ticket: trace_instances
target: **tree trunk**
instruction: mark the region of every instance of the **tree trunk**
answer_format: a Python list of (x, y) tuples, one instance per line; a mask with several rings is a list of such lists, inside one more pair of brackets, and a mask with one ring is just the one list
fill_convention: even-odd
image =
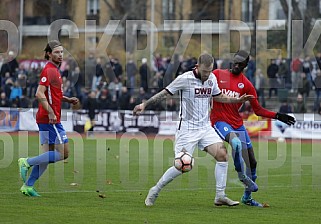
[(251, 50), (250, 54), (255, 56), (256, 54), (256, 35), (257, 27), (256, 22), (258, 19), (258, 17), (262, 2), (262, 0), (254, 0), (253, 3), (253, 8), (252, 19), (254, 28), (253, 29), (251, 35)]

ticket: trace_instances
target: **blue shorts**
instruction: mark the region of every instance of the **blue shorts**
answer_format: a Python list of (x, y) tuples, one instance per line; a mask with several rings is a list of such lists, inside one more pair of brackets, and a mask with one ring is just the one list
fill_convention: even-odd
[(48, 145), (55, 144), (64, 144), (68, 142), (68, 139), (65, 131), (61, 123), (56, 123), (58, 124), (38, 124), (39, 129), (40, 141), (41, 145), (46, 144), (50, 144)]
[(252, 148), (253, 147), (249, 136), (247, 131), (244, 125), (236, 129), (232, 128), (229, 124), (225, 122), (219, 121), (220, 122), (216, 122), (213, 127), (219, 136), (225, 141), (228, 134), (232, 132), (236, 134), (242, 143), (243, 150), (244, 149)]

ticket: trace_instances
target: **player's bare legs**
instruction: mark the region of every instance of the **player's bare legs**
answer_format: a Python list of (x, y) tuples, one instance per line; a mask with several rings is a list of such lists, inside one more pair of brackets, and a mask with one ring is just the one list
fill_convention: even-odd
[(216, 143), (208, 146), (204, 149), (204, 150), (215, 158), (217, 162), (216, 163), (215, 171), (216, 187), (216, 194), (214, 202), (215, 205), (219, 206), (224, 205), (231, 206), (235, 206), (239, 204), (239, 202), (238, 201), (234, 201), (228, 198), (225, 193), (226, 184), (227, 180), (228, 160), (228, 154), (226, 149), (223, 143)]
[[(59, 144), (55, 145), (55, 151), (56, 150), (60, 152), (62, 159), (67, 159), (69, 156), (69, 144), (68, 142), (64, 144)], [(54, 150), (54, 149), (50, 149), (53, 150)]]

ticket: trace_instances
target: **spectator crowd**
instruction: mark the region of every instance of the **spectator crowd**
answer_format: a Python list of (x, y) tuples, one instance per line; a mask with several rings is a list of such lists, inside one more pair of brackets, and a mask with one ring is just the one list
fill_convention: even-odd
[[(83, 109), (88, 109), (89, 101), (96, 100), (97, 109), (126, 110), (132, 110), (135, 105), (142, 102), (161, 90), (179, 75), (194, 68), (197, 61), (195, 57), (182, 58), (182, 56), (164, 57), (159, 54), (154, 54), (154, 60), (151, 64), (145, 57), (138, 61), (130, 58), (123, 65), (117, 58), (110, 55), (108, 59), (101, 57), (97, 57), (91, 52), (82, 64), (78, 64), (71, 56), (67, 57), (61, 67), (64, 94), (69, 97), (74, 96), (79, 97)], [(280, 112), (287, 113), (291, 112), (298, 113), (312, 112), (307, 108), (306, 103), (311, 91), (315, 92), (314, 103), (312, 111), (320, 113), (321, 77), (321, 52), (315, 57), (295, 58), (291, 60), (286, 60), (281, 57), (272, 60), (265, 72), (256, 66), (255, 58), (251, 56), (248, 66), (245, 71), (246, 76), (256, 88), (260, 103), (265, 107), (266, 98), (279, 97), (281, 103)], [(34, 98), (40, 74), (45, 61), (29, 64), (22, 61), (18, 62), (14, 57), (14, 52), (10, 51), (8, 63), (0, 56), (0, 107), (18, 107), (22, 108), (37, 107), (39, 102)], [(177, 111), (177, 99), (169, 98), (158, 106), (146, 109)], [(221, 60), (213, 67), (230, 68), (231, 62), (227, 59)], [(287, 97), (280, 98), (281, 92), (295, 96), (295, 102), (291, 102)], [(62, 109), (69, 109), (69, 104), (63, 104)]]

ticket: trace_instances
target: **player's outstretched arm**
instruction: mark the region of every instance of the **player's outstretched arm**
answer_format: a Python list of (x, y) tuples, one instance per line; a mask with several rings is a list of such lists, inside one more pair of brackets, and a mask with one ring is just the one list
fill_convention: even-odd
[(138, 105), (137, 104), (133, 110), (133, 115), (140, 115), (144, 110), (147, 106), (155, 104), (161, 101), (165, 96), (169, 95), (169, 94), (165, 89), (160, 92), (156, 94), (145, 102), (142, 103)]
[[(258, 116), (274, 119), (276, 119), (288, 125), (294, 125), (296, 121), (294, 117), (289, 115), (268, 110), (260, 105), (257, 99), (258, 98), (251, 100), (250, 103), (253, 109), (254, 113)], [(254, 87), (253, 88), (254, 90)]]
[(242, 103), (249, 100), (253, 99), (255, 97), (252, 95), (248, 95), (244, 94), (244, 95), (238, 98), (232, 97), (230, 97), (224, 94), (219, 94), (221, 95), (213, 96), (213, 100), (217, 102), (224, 103)]
[(79, 99), (75, 97), (71, 97), (71, 98), (64, 96), (63, 95), (62, 101), (75, 105), (78, 103), (79, 103)]

